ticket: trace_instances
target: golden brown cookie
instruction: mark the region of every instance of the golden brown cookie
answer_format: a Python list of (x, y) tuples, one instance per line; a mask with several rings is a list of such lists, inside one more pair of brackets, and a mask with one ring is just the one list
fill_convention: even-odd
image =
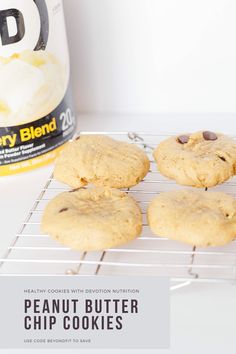
[(161, 142), (154, 152), (154, 157), (157, 163), (158, 170), (165, 176), (176, 181), (179, 184), (197, 187), (210, 187), (224, 182), (236, 174), (236, 143), (233, 139), (222, 134), (207, 131), (191, 134), (185, 134), (169, 138)]
[(83, 135), (74, 142), (69, 143), (56, 162), (54, 174), (55, 178), (60, 181), (69, 185), (74, 188), (78, 188), (91, 183), (97, 186), (107, 186), (117, 188), (127, 188), (136, 185), (145, 177), (149, 170), (150, 163), (145, 153), (139, 148), (132, 144), (115, 140), (107, 136), (97, 135)]
[(52, 238), (73, 249), (81, 251), (96, 251), (118, 246), (126, 243), (134, 239), (141, 234), (142, 226), (142, 217), (140, 209), (138, 205), (134, 199), (124, 192), (106, 187), (95, 187), (97, 188), (75, 190), (75, 191), (61, 193), (52, 200), (48, 204), (43, 215), (41, 228), (44, 233), (49, 234)]
[(162, 237), (166, 237), (193, 245), (202, 247), (211, 246), (220, 246), (232, 241), (236, 236), (236, 200), (229, 195), (219, 192), (208, 192), (196, 190), (180, 190), (178, 191), (173, 191), (160, 194), (152, 200), (148, 208), (148, 222), (152, 231), (157, 235)]

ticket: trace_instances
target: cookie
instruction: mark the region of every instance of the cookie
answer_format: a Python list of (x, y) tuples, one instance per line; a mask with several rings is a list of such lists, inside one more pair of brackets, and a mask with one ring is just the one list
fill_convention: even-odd
[(226, 244), (231, 241), (236, 237), (236, 200), (226, 194), (219, 192), (208, 192), (196, 190), (181, 190), (177, 191), (173, 191), (160, 194), (152, 200), (148, 208), (148, 222), (152, 231), (157, 235), (162, 237), (166, 237), (193, 245), (202, 247), (211, 246), (220, 246)]
[(236, 174), (236, 142), (231, 138), (224, 135), (207, 131), (190, 134), (185, 134), (169, 138), (160, 143), (154, 152), (154, 157), (157, 163), (158, 170), (165, 176), (176, 181), (179, 184), (197, 187), (211, 187), (224, 182)]
[(107, 186), (115, 188), (127, 188), (136, 185), (145, 177), (148, 172), (150, 167), (150, 163), (145, 153), (138, 147), (132, 144), (115, 140), (107, 136), (97, 135), (83, 135), (74, 142), (69, 143), (56, 162), (54, 173), (54, 177), (58, 180), (74, 188), (78, 188), (91, 183), (97, 186)]
[(45, 210), (43, 216), (41, 226), (42, 231), (63, 244), (73, 249), (81, 251), (96, 251), (114, 247), (124, 244), (134, 239), (141, 234), (142, 226), (142, 217), (140, 209), (138, 205), (134, 199), (124, 192), (106, 187), (96, 187), (89, 189), (81, 189), (69, 192), (65, 192), (60, 194), (50, 201)]

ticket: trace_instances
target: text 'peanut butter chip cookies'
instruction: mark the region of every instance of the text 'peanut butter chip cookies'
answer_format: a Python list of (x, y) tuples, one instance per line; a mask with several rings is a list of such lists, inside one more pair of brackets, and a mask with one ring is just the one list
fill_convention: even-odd
[(231, 242), (236, 236), (236, 200), (230, 196), (220, 192), (212, 192), (185, 190), (179, 190), (160, 194), (152, 200), (148, 208), (148, 222), (152, 231), (157, 235), (163, 237), (167, 237), (171, 239), (202, 247), (211, 246), (220, 246)]
[(98, 187), (89, 189), (82, 189), (70, 192), (65, 192), (60, 194), (50, 201), (45, 210), (42, 220), (41, 230), (63, 244), (73, 249), (81, 251), (96, 251), (118, 246), (126, 243), (134, 239), (141, 234), (142, 226), (142, 217), (140, 209), (135, 200), (124, 192), (106, 187)]
[(55, 178), (60, 181), (69, 185), (74, 188), (78, 188), (87, 184), (91, 183), (97, 186), (107, 186), (117, 188), (131, 187), (137, 184), (145, 177), (148, 172), (150, 167), (150, 163), (145, 153), (139, 148), (132, 144), (115, 140), (109, 137), (100, 135), (84, 135), (75, 141), (68, 144), (56, 162), (54, 174)]
[(160, 143), (154, 152), (154, 157), (157, 163), (158, 170), (165, 176), (175, 180), (179, 184), (197, 187), (210, 187), (222, 183), (231, 177), (236, 174), (236, 143), (233, 139), (221, 134), (208, 131), (205, 131), (192, 134), (185, 134), (169, 138)]

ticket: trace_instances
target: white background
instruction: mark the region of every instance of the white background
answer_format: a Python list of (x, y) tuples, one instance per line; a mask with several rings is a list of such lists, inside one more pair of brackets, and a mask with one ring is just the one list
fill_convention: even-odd
[(140, 112), (144, 113), (169, 112), (236, 112), (236, 47), (235, 43), (236, 27), (236, 0), (94, 0), (64, 0), (71, 49), (73, 80), (76, 96), (76, 103), (79, 111), (88, 112)]

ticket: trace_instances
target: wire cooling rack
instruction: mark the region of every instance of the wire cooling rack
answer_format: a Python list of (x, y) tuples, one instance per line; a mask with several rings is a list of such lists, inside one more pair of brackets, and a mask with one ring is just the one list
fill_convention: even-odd
[[(61, 245), (47, 236), (40, 233), (40, 223), (43, 211), (48, 201), (62, 191), (70, 190), (68, 187), (54, 180), (52, 176), (49, 178), (22, 225), (18, 233), (6, 253), (0, 261), (0, 275), (59, 275), (64, 274), (77, 275), (154, 275), (170, 277), (176, 287), (186, 285), (192, 282), (229, 282), (234, 283), (236, 279), (236, 242), (234, 241), (224, 247), (212, 248), (197, 248), (153, 235), (147, 224), (146, 212), (149, 201), (160, 192), (184, 188), (158, 174), (152, 155), (153, 149), (162, 140), (171, 134), (158, 135), (144, 133), (110, 132), (99, 132), (123, 141), (128, 141), (142, 148), (150, 158), (151, 166), (149, 173), (139, 185), (125, 190), (133, 196), (140, 204), (143, 216), (143, 231), (140, 237), (126, 245), (113, 249), (108, 249), (101, 252), (77, 252)], [(234, 178), (220, 186), (213, 188), (233, 195), (236, 185), (236, 179)], [(80, 134), (99, 134), (90, 132)]]

